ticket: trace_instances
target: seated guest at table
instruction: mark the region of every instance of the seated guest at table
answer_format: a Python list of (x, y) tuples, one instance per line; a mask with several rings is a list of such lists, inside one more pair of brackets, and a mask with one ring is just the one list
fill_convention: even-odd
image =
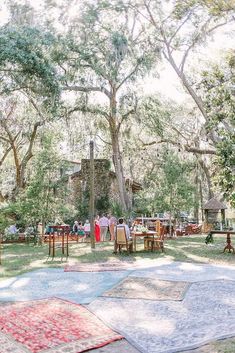
[(72, 230), (74, 234), (78, 234), (78, 221), (75, 221), (73, 225), (73, 230)]
[(130, 230), (127, 224), (123, 222), (125, 221), (124, 220), (123, 218), (119, 218), (117, 226), (115, 228), (115, 238), (116, 236), (116, 230), (121, 227), (122, 228), (124, 227), (125, 229), (127, 240), (131, 239), (131, 237)]
[(16, 224), (11, 225), (8, 229), (8, 233), (11, 234), (17, 234), (19, 231), (16, 226)]
[(81, 222), (79, 222), (78, 225), (78, 229), (77, 233), (79, 237), (81, 240), (82, 241), (84, 241), (86, 237), (85, 230), (84, 232), (84, 227), (83, 227)]
[(90, 224), (89, 220), (86, 220), (85, 224), (84, 222), (84, 229), (86, 236), (86, 237), (90, 236)]
[(115, 227), (115, 233), (114, 250), (114, 254), (118, 253), (117, 252), (117, 248), (118, 246), (116, 240), (117, 229), (121, 228), (125, 228), (125, 231), (127, 240), (131, 240), (132, 239), (131, 237), (130, 230), (127, 224), (124, 223), (124, 219), (123, 218), (119, 218), (118, 223)]

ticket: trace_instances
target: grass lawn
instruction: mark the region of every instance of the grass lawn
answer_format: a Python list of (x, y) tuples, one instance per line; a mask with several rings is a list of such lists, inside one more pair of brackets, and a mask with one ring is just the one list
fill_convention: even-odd
[(174, 261), (182, 261), (202, 263), (211, 263), (235, 265), (235, 255), (232, 253), (222, 253), (227, 239), (223, 235), (214, 236), (214, 243), (209, 245), (205, 245), (205, 235), (196, 235), (198, 236), (179, 237), (175, 239), (165, 240), (165, 252), (148, 252), (143, 250), (143, 240), (138, 238), (137, 252), (129, 255), (125, 251), (120, 255), (113, 255), (113, 243), (109, 242), (100, 243), (96, 244), (96, 250), (91, 252), (90, 243), (69, 243), (69, 258), (61, 258), (61, 250), (57, 249), (56, 255), (54, 259), (48, 257), (48, 244), (46, 243), (41, 246), (35, 246), (32, 244), (23, 243), (9, 244), (3, 244), (2, 264), (0, 267), (0, 278), (10, 277), (35, 269), (46, 267), (64, 267), (65, 263), (74, 264), (81, 262), (93, 262), (114, 260), (115, 258), (126, 260), (131, 258), (133, 260), (143, 258), (153, 259), (165, 258)]

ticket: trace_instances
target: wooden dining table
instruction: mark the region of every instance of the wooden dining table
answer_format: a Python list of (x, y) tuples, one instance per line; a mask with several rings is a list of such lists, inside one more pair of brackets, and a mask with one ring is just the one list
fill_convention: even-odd
[(231, 251), (232, 250), (234, 254), (235, 252), (235, 250), (232, 244), (231, 239), (231, 235), (235, 235), (235, 231), (231, 230), (211, 230), (210, 233), (211, 235), (216, 234), (222, 234), (226, 235), (226, 246), (225, 246), (223, 251), (224, 253), (227, 249), (230, 253)]
[(136, 231), (131, 231), (131, 235), (133, 240), (133, 251), (136, 251), (136, 241), (137, 237), (152, 237), (153, 239), (157, 236), (157, 232), (155, 231), (150, 231), (150, 230), (146, 232)]

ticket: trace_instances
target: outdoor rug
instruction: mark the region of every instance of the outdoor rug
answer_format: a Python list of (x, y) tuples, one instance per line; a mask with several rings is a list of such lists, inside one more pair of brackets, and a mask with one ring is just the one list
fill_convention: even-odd
[(202, 264), (182, 262), (173, 261), (169, 261), (164, 263), (159, 262), (159, 263), (156, 262), (154, 266), (142, 269), (137, 269), (136, 271), (132, 272), (131, 276), (142, 277), (155, 278), (173, 281), (185, 281), (189, 282), (204, 281), (222, 279), (235, 280), (235, 266), (229, 265), (207, 264)]
[(116, 340), (122, 339), (122, 336), (116, 333), (103, 324), (96, 316), (82, 306), (55, 298), (51, 299), (13, 304), (11, 304), (1, 307), (0, 324), (1, 329), (0, 334), (0, 352), (5, 353), (9, 352), (20, 353), (30, 352), (31, 353), (64, 353), (62, 352), (76, 353), (83, 352), (89, 349), (100, 347)]
[(142, 353), (174, 353), (195, 348), (214, 340), (235, 336), (235, 282), (230, 280), (217, 280), (215, 281), (205, 281), (192, 283), (187, 291), (183, 301), (158, 301), (134, 299), (126, 299), (101, 297), (89, 304), (88, 308), (110, 327), (121, 334)]
[(61, 269), (54, 269), (48, 268), (33, 271), (14, 277), (0, 281), (0, 301), (23, 301), (41, 299), (53, 297), (57, 297), (75, 302), (80, 304), (89, 303), (105, 291), (111, 288), (130, 273), (127, 271), (103, 272), (94, 273), (96, 272), (78, 273), (72, 272), (68, 273)]
[(114, 262), (112, 263), (84, 263), (73, 265), (66, 265), (64, 271), (67, 272), (96, 272), (111, 271), (115, 271), (126, 270), (130, 268), (130, 264), (118, 262)]
[(109, 297), (123, 298), (136, 299), (159, 300), (182, 300), (186, 291), (189, 287), (189, 283), (185, 282), (179, 282), (167, 281), (149, 278), (133, 277), (127, 277), (118, 284), (111, 289), (105, 292), (102, 296)]
[(93, 263), (82, 263), (71, 265), (66, 265), (64, 271), (67, 272), (93, 272), (112, 271), (133, 270), (137, 269), (148, 268), (154, 266), (156, 263), (156, 261), (147, 259), (139, 259), (141, 260), (130, 261), (132, 260), (118, 261), (112, 261)]

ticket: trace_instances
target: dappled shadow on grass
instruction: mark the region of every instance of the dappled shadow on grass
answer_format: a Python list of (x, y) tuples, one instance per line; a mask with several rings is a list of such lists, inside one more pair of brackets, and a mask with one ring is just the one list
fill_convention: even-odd
[(69, 243), (69, 258), (62, 256), (61, 249), (56, 249), (56, 253), (54, 258), (48, 257), (48, 243), (38, 246), (31, 244), (22, 243), (14, 244), (4, 244), (2, 264), (0, 267), (0, 278), (14, 276), (24, 272), (46, 267), (63, 267), (67, 263), (71, 265), (80, 263), (91, 262), (107, 262), (114, 261), (129, 262), (133, 263), (141, 259), (155, 260), (164, 259), (172, 261), (180, 261), (202, 263), (235, 264), (235, 255), (231, 253), (222, 253), (226, 242), (226, 237), (215, 237), (215, 242), (211, 245), (205, 245), (205, 235), (189, 237), (179, 237), (175, 239), (167, 239), (165, 242), (165, 252), (157, 251), (152, 252), (144, 250), (143, 243), (143, 239), (138, 239), (137, 244), (137, 252), (129, 254), (125, 251), (118, 255), (113, 254), (113, 242), (97, 243), (95, 250), (91, 250), (91, 243)]
[(215, 237), (213, 244), (205, 245), (205, 236), (201, 235), (200, 237), (196, 237), (178, 238), (176, 242), (171, 240), (167, 241), (166, 246), (167, 253), (176, 261), (185, 261), (205, 263), (230, 264), (235, 264), (235, 255), (227, 252), (223, 253), (223, 250), (226, 244), (226, 240), (225, 237)]

